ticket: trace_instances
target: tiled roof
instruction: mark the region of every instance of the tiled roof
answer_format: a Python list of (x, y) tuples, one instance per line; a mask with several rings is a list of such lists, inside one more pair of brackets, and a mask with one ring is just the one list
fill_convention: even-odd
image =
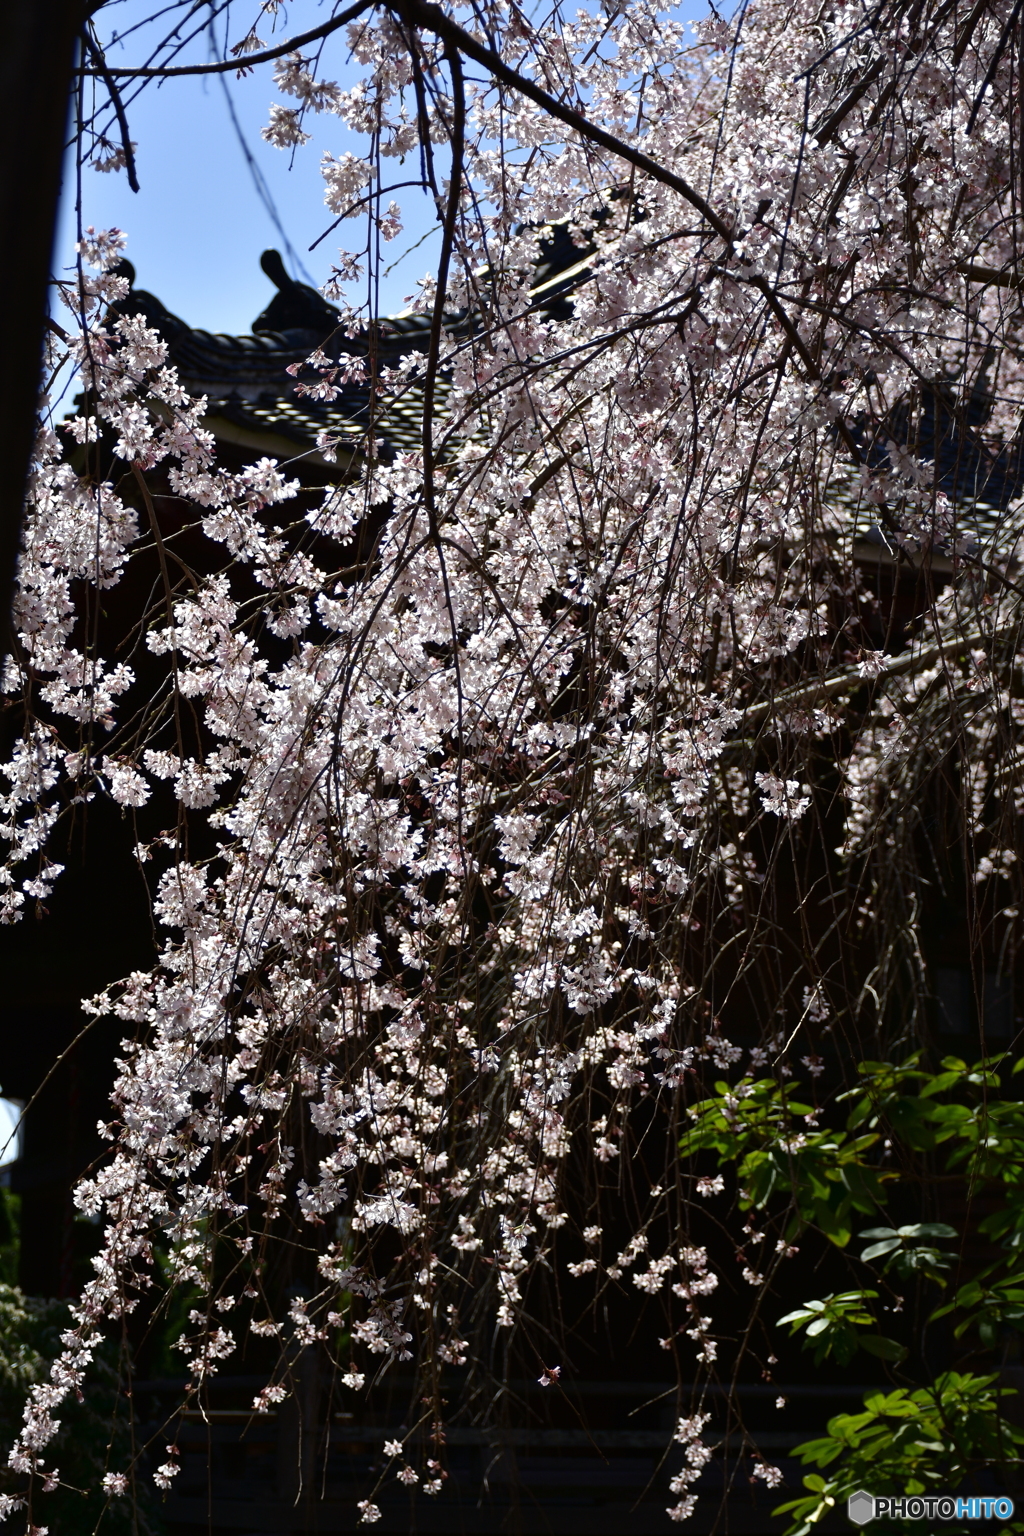
[[(140, 313), (168, 344), (169, 358), (189, 392), (208, 397), (206, 424), (220, 440), (272, 453), (278, 457), (304, 453), (311, 462), (325, 463), (315, 446), (317, 436), (325, 430), (356, 450), (373, 429), (378, 453), (388, 457), (419, 442), (419, 400), (411, 389), (403, 399), (376, 398), (371, 421), (371, 392), (368, 384), (347, 384), (334, 402), (319, 401), (296, 393), (296, 381), (286, 369), (301, 362), (330, 334), (322, 325), (234, 336), (191, 328), (147, 291), (135, 288), (119, 307), (126, 313)], [(429, 323), (417, 317), (401, 317), (387, 322), (372, 339), (379, 367), (394, 367), (412, 349), (425, 349)], [(369, 347), (341, 341), (330, 346), (332, 357), (345, 352), (366, 355)]]
[[(335, 401), (321, 401), (296, 393), (296, 381), (286, 370), (303, 362), (315, 346), (322, 345), (333, 360), (347, 355), (374, 356), (376, 369), (394, 368), (412, 351), (426, 351), (430, 326), (426, 317), (406, 313), (381, 321), (371, 333), (352, 341), (334, 336), (336, 311), (315, 290), (288, 278), (278, 253), (269, 251), (262, 256), (263, 269), (278, 284), (279, 292), (254, 323), (252, 335), (234, 336), (195, 329), (168, 311), (155, 295), (136, 287), (116, 308), (125, 313), (140, 313), (168, 344), (169, 357), (186, 389), (208, 398), (205, 423), (219, 440), (286, 458), (300, 453), (309, 464), (326, 464), (314, 445), (322, 431), (340, 439), (339, 459), (346, 449), (358, 454), (372, 430), (376, 455), (386, 459), (421, 444), (422, 390), (414, 378), (400, 395), (373, 395), (370, 382), (345, 384)], [(581, 265), (581, 253), (564, 230), (555, 230), (544, 243), (533, 291), (548, 313), (557, 314)], [(441, 407), (448, 384), (442, 371), (434, 391)], [(134, 283), (134, 269), (126, 261), (120, 270)]]
[[(168, 344), (170, 357), (187, 389), (208, 399), (206, 424), (221, 441), (288, 460), (300, 454), (307, 463), (327, 467), (315, 441), (322, 431), (339, 440), (339, 461), (359, 454), (372, 430), (376, 454), (385, 459), (420, 446), (422, 391), (414, 377), (402, 394), (372, 394), (369, 382), (345, 384), (335, 401), (320, 401), (296, 393), (296, 380), (285, 370), (303, 362), (317, 344), (333, 358), (374, 355), (377, 368), (393, 368), (412, 351), (426, 351), (429, 320), (408, 313), (382, 320), (372, 332), (352, 341), (334, 336), (336, 312), (316, 290), (290, 280), (276, 251), (263, 253), (262, 267), (278, 286), (278, 293), (253, 325), (253, 335), (231, 336), (191, 328), (147, 291), (135, 288), (119, 307), (128, 313), (141, 312)], [(963, 407), (937, 388), (916, 416), (914, 447), (920, 458), (937, 460), (938, 485), (957, 509), (958, 522), (973, 544), (986, 549), (1015, 538), (1021, 527), (1017, 502), (1024, 487), (1024, 432), (995, 455), (985, 447), (980, 432), (991, 404), (980, 392)], [(537, 305), (556, 318), (567, 311), (571, 289), (587, 274), (589, 260), (562, 226), (549, 231), (531, 290)], [(854, 549), (885, 562), (889, 540), (876, 523), (873, 507), (860, 496), (851, 476), (834, 485), (833, 502), (848, 508)], [(905, 439), (910, 422), (893, 417), (889, 435)], [(438, 406), (442, 406), (447, 385), (443, 372), (436, 384)], [(880, 469), (887, 461), (881, 446), (870, 455)], [(124, 262), (123, 271), (133, 280), (131, 265)]]

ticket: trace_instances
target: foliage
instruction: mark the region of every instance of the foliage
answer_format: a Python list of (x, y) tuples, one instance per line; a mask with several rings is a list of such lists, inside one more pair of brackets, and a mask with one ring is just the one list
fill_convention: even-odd
[(0, 1283), (13, 1285), (16, 1280), (20, 1233), (20, 1197), (8, 1188), (0, 1185)]
[(958, 1235), (956, 1229), (942, 1222), (905, 1224), (899, 1228), (881, 1227), (864, 1230), (859, 1236), (872, 1239), (871, 1245), (862, 1252), (861, 1257), (865, 1262), (886, 1257), (885, 1271), (892, 1270), (900, 1279), (909, 1280), (917, 1272), (944, 1284), (943, 1272), (951, 1269), (950, 1257), (937, 1248), (915, 1241), (921, 1238), (953, 1239)]
[[(859, 1261), (889, 1281), (910, 1283), (916, 1298), (905, 1314), (906, 1343), (879, 1333), (880, 1290), (865, 1286), (806, 1302), (777, 1320), (813, 1352), (816, 1366), (831, 1357), (845, 1367), (859, 1350), (898, 1367), (908, 1360), (915, 1334), (948, 1319), (955, 1340), (973, 1333), (982, 1347), (990, 1350), (1009, 1329), (1024, 1330), (1024, 1270), (1021, 1265), (1020, 1232), (1002, 1192), (1018, 1189), (1024, 1164), (1024, 1107), (1014, 1095), (1013, 1078), (1023, 1064), (990, 1057), (971, 1066), (951, 1056), (930, 1072), (917, 1053), (900, 1063), (862, 1062), (859, 1085), (838, 1096), (848, 1107), (842, 1131), (818, 1130), (797, 1155), (812, 1153), (818, 1190), (842, 1187), (853, 1133), (863, 1158), (874, 1157), (873, 1213), (881, 1214), (895, 1195), (896, 1174), (881, 1163), (899, 1157), (905, 1173), (921, 1172), (939, 1148), (946, 1171), (961, 1178), (985, 1213), (964, 1233), (942, 1221), (866, 1227)], [(925, 1385), (870, 1393), (860, 1414), (840, 1414), (829, 1421), (827, 1437), (800, 1445), (796, 1454), (807, 1465), (830, 1470), (805, 1477), (806, 1496), (779, 1507), (793, 1519), (789, 1536), (803, 1536), (828, 1510), (862, 1486), (880, 1494), (955, 1490), (984, 1468), (998, 1468), (1004, 1476), (1019, 1464), (1024, 1435), (1017, 1425), (1012, 1390), (998, 1386), (998, 1376), (948, 1370)], [(789, 1237), (812, 1226), (834, 1246), (843, 1246), (849, 1232), (835, 1233), (834, 1202), (822, 1198), (797, 1170), (788, 1181), (750, 1178), (778, 1148), (802, 1139), (795, 1121), (821, 1115), (796, 1100), (794, 1086), (766, 1080), (758, 1084), (718, 1085), (719, 1093), (691, 1108), (694, 1126), (681, 1143), (685, 1153), (711, 1149), (738, 1180), (746, 1209), (787, 1201)], [(1003, 1256), (992, 1264), (971, 1266), (969, 1257), (980, 1236), (994, 1231), (1003, 1238)], [(975, 1269), (947, 1301), (939, 1301), (954, 1267)], [(936, 1245), (961, 1239), (959, 1257)], [(924, 1362), (916, 1351), (907, 1368), (920, 1372)], [(989, 1189), (1001, 1197), (986, 1203)]]
[[(807, 1496), (783, 1504), (776, 1512), (791, 1515), (790, 1536), (805, 1536), (822, 1516), (862, 1487), (878, 1494), (944, 1493), (961, 1488), (967, 1476), (984, 1466), (1005, 1467), (1019, 1460), (1024, 1434), (1001, 1410), (1008, 1391), (999, 1388), (997, 1375), (978, 1376), (947, 1371), (927, 1387), (912, 1391), (902, 1388), (867, 1395), (862, 1413), (837, 1415), (829, 1421), (825, 1438), (803, 1444), (796, 1453), (805, 1465), (836, 1469), (827, 1475), (812, 1474), (804, 1479)], [(1012, 1531), (1023, 1529), (1022, 1522), (1014, 1522)]]
[(872, 1162), (868, 1156), (879, 1140), (877, 1131), (854, 1137), (847, 1130), (816, 1130), (812, 1106), (795, 1102), (787, 1084), (772, 1079), (742, 1080), (732, 1087), (725, 1083), (716, 1084), (717, 1096), (691, 1107), (688, 1112), (695, 1123), (679, 1144), (685, 1158), (705, 1149), (717, 1151), (720, 1165), (735, 1162), (739, 1181), (739, 1208), (764, 1207), (775, 1193), (784, 1193), (793, 1208), (788, 1230), (792, 1237), (806, 1221), (814, 1224), (841, 1248), (849, 1242), (857, 1213), (872, 1214), (883, 1201), (882, 1182), (894, 1176)]
[[(131, 1499), (111, 1497), (102, 1482), (113, 1464), (119, 1467), (130, 1464), (131, 1441), (125, 1402), (121, 1394), (118, 1349), (108, 1342), (98, 1350), (90, 1366), (82, 1401), (72, 1400), (62, 1406), (60, 1428), (54, 1440), (55, 1461), (59, 1467), (59, 1486), (46, 1496), (47, 1513), (62, 1536), (91, 1536), (101, 1522), (103, 1531), (145, 1536), (160, 1529), (153, 1492), (132, 1482)], [(20, 1426), (26, 1393), (34, 1385), (47, 1382), (51, 1363), (61, 1355), (61, 1336), (71, 1320), (67, 1302), (27, 1297), (14, 1287), (0, 1282), (0, 1455), (5, 1463)], [(5, 1515), (17, 1507), (17, 1482), (7, 1471), (0, 1473), (0, 1497)]]
[(874, 1328), (875, 1320), (871, 1312), (865, 1310), (865, 1302), (877, 1299), (878, 1293), (870, 1290), (858, 1290), (814, 1300), (779, 1319), (779, 1326), (790, 1324), (792, 1335), (804, 1327), (807, 1340), (815, 1339), (815, 1363), (819, 1364), (829, 1355), (833, 1355), (841, 1366), (847, 1364), (859, 1347), (884, 1359), (900, 1360), (906, 1352), (897, 1342), (875, 1333), (858, 1334), (857, 1329)]

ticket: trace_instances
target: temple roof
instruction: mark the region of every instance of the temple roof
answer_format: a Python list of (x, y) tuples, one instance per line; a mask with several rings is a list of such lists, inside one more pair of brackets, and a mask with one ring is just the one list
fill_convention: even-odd
[[(386, 459), (421, 446), (423, 388), (414, 376), (402, 393), (372, 396), (369, 383), (347, 382), (333, 401), (317, 400), (296, 392), (297, 381), (287, 370), (304, 362), (314, 348), (321, 345), (332, 360), (373, 354), (378, 368), (394, 368), (413, 351), (426, 351), (431, 323), (426, 317), (408, 312), (378, 321), (353, 340), (338, 332), (339, 312), (316, 290), (289, 277), (277, 251), (265, 251), (260, 264), (279, 290), (246, 335), (228, 335), (192, 328), (151, 293), (134, 286), (134, 269), (125, 261), (120, 268), (133, 284), (130, 294), (114, 308), (124, 313), (140, 313), (168, 344), (169, 357), (186, 389), (209, 400), (204, 423), (218, 441), (288, 461), (300, 455), (306, 464), (338, 471), (315, 446), (321, 432), (338, 440), (338, 462), (342, 469), (362, 452), (372, 429), (376, 456)], [(915, 432), (917, 454), (936, 462), (938, 484), (957, 509), (958, 522), (974, 547), (987, 547), (1015, 532), (1020, 512), (1015, 504), (1024, 484), (1024, 432), (995, 455), (985, 448), (981, 432), (990, 402), (979, 396), (960, 406), (941, 387), (935, 387), (918, 413)], [(591, 253), (581, 251), (563, 225), (548, 232), (530, 291), (536, 306), (555, 318), (567, 313), (569, 292), (589, 271)], [(833, 487), (833, 502), (850, 507), (850, 530), (857, 556), (889, 564), (895, 553), (851, 476), (843, 475)], [(885, 467), (885, 450), (879, 445), (868, 453), (873, 466)], [(437, 403), (442, 406), (448, 385), (443, 370), (436, 383)], [(930, 558), (935, 571), (950, 564), (939, 547)], [(894, 436), (905, 436), (910, 423), (893, 419)], [(455, 315), (447, 328), (468, 327), (466, 318)]]
[[(376, 396), (372, 417), (370, 384), (346, 383), (334, 401), (318, 401), (296, 391), (296, 380), (287, 369), (302, 364), (316, 346), (322, 346), (332, 359), (373, 354), (378, 368), (395, 368), (410, 352), (427, 350), (430, 319), (408, 312), (381, 320), (353, 341), (337, 335), (338, 312), (314, 289), (289, 278), (278, 251), (264, 251), (260, 264), (279, 289), (247, 335), (230, 335), (192, 328), (151, 293), (134, 285), (135, 269), (125, 260), (118, 269), (132, 284), (129, 295), (114, 308), (124, 314), (140, 314), (168, 345), (169, 359), (189, 393), (208, 397), (205, 425), (217, 440), (285, 459), (301, 454), (307, 463), (328, 466), (316, 447), (317, 436), (325, 431), (339, 440), (339, 454), (360, 452), (372, 427), (376, 455), (385, 458), (420, 447), (422, 436), (422, 389), (414, 378), (400, 395)], [(565, 303), (564, 292), (586, 259), (564, 229), (555, 229), (544, 242), (532, 289), (537, 304), (555, 315)], [(435, 386), (439, 405), (448, 388), (443, 371)], [(449, 328), (467, 323), (455, 315)], [(309, 369), (304, 377), (312, 382), (317, 375)]]
[[(303, 454), (310, 463), (327, 464), (315, 447), (318, 434), (326, 431), (357, 451), (370, 430), (370, 392), (367, 385), (346, 384), (337, 400), (325, 403), (296, 393), (296, 381), (286, 370), (301, 363), (335, 331), (337, 313), (312, 289), (296, 283), (289, 286), (298, 292), (279, 291), (247, 335), (228, 335), (191, 327), (147, 290), (134, 287), (116, 308), (125, 313), (140, 313), (168, 345), (169, 359), (189, 393), (208, 397), (205, 424), (218, 440), (281, 458)], [(385, 455), (415, 446), (419, 440), (419, 402), (410, 390), (408, 398), (377, 402), (374, 423), (377, 451)], [(372, 342), (381, 367), (393, 367), (412, 349), (425, 348), (429, 329), (426, 319), (404, 315), (377, 327)], [(359, 346), (335, 342), (331, 352), (367, 353), (366, 340)], [(264, 267), (281, 257), (270, 251), (264, 255)], [(126, 262), (121, 269), (131, 280), (135, 275)], [(309, 299), (319, 300), (319, 314)]]

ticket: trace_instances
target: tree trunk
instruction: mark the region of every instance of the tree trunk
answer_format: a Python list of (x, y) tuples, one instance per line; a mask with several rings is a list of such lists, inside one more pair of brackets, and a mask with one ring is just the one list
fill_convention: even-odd
[(0, 45), (0, 98), (4, 103), (0, 142), (0, 228), (6, 229), (15, 276), (4, 299), (4, 365), (0, 372), (0, 596), (5, 618), (10, 603), (19, 543), (26, 475), (33, 441), (42, 342), (76, 39), (86, 10), (82, 0), (8, 0)]

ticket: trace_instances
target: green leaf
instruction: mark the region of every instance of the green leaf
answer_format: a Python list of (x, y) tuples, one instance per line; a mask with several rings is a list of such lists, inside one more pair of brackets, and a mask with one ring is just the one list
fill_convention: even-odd
[(945, 1091), (959, 1082), (965, 1069), (964, 1063), (955, 1068), (938, 1074), (921, 1088), (921, 1097), (930, 1097)]
[(868, 1119), (874, 1107), (869, 1098), (862, 1098), (852, 1109), (847, 1120), (847, 1125), (850, 1130), (854, 1130)]
[(816, 1223), (822, 1232), (838, 1247), (845, 1247), (848, 1243), (852, 1234), (848, 1221), (844, 1220), (840, 1212), (832, 1210), (830, 1207), (816, 1202), (814, 1217)]
[(805, 1322), (814, 1315), (806, 1309), (799, 1309), (787, 1314), (778, 1320), (778, 1325), (781, 1326), (791, 1323), (801, 1323)]
[(869, 1262), (899, 1249), (901, 1245), (899, 1239), (897, 1238), (873, 1244), (861, 1254), (861, 1259)]
[(945, 1238), (949, 1239), (956, 1238), (958, 1234), (955, 1228), (943, 1223), (928, 1222), (907, 1226), (902, 1226), (898, 1229), (898, 1233), (901, 1238), (913, 1238), (922, 1237)]
[(894, 1340), (880, 1335), (861, 1335), (858, 1340), (861, 1347), (871, 1354), (881, 1359), (896, 1362), (906, 1358), (907, 1349)]

